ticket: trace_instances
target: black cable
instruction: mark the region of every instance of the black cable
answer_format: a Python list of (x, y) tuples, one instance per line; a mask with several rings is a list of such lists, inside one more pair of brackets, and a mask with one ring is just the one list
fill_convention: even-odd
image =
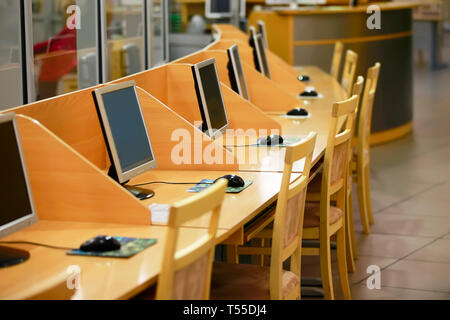
[(150, 185), (155, 184), (160, 184), (177, 185), (188, 185), (207, 184), (213, 184), (215, 183), (203, 182), (168, 182), (160, 181), (156, 181), (154, 182), (143, 183), (141, 184), (131, 186), (134, 187), (138, 187)]
[(21, 244), (37, 246), (44, 247), (57, 250), (66, 250), (64, 251), (71, 250), (78, 250), (73, 248), (68, 248), (55, 246), (37, 243), (33, 242), (23, 241), (0, 241), (0, 244)]

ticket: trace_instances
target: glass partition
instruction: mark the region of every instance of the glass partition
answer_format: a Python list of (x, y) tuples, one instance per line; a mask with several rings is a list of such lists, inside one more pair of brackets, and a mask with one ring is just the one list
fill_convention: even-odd
[(155, 66), (160, 65), (165, 62), (165, 29), (164, 10), (164, 6), (163, 1), (159, 0), (150, 1), (150, 8), (149, 12), (151, 16), (149, 25), (150, 29), (150, 55), (151, 67)]
[(105, 8), (106, 10), (106, 70), (106, 81), (111, 81), (129, 75), (145, 70), (145, 0), (107, 0)]
[(14, 0), (0, 0), (0, 98), (0, 110), (22, 105), (24, 98), (22, 74), (21, 41), (21, 28), (20, 23), (21, 19), (20, 12), (20, 1)]
[(97, 6), (96, 1), (88, 0), (32, 0), (33, 4), (32, 22), (33, 32), (34, 72), (36, 84), (35, 100), (39, 100), (70, 92), (98, 84), (97, 32)]

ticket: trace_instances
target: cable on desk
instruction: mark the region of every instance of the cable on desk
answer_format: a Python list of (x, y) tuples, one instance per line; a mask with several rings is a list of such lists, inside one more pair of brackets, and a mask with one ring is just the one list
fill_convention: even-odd
[(0, 245), (5, 244), (20, 244), (31, 245), (35, 246), (44, 247), (57, 250), (66, 250), (64, 251), (77, 250), (73, 248), (68, 248), (55, 246), (37, 243), (33, 242), (23, 241), (0, 241)]
[(138, 187), (150, 185), (155, 184), (159, 184), (178, 185), (188, 185), (207, 184), (213, 184), (215, 183), (199, 182), (170, 182), (158, 181), (156, 181), (154, 182), (143, 183), (141, 184), (130, 186), (133, 187)]

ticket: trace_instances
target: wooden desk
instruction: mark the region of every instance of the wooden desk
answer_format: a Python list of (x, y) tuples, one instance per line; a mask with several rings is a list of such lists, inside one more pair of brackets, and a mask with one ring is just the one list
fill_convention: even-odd
[[(35, 225), (2, 239), (2, 241), (29, 241), (71, 248), (77, 248), (83, 242), (100, 234), (145, 238), (158, 238), (157, 244), (129, 259), (118, 259), (94, 257), (68, 256), (65, 251), (27, 245), (7, 245), (12, 247), (29, 251), (31, 255), (30, 259), (24, 263), (10, 268), (0, 269), (0, 299), (57, 299), (94, 300), (128, 299), (145, 289), (156, 283), (160, 270), (167, 228), (154, 226), (119, 225), (109, 224), (81, 223), (41, 221)], [(206, 229), (182, 228), (180, 234), (178, 245), (184, 247), (205, 232)], [(66, 285), (70, 275), (67, 269), (72, 266), (78, 266), (81, 270), (81, 290), (69, 290)], [(219, 238), (224, 231), (218, 230)]]

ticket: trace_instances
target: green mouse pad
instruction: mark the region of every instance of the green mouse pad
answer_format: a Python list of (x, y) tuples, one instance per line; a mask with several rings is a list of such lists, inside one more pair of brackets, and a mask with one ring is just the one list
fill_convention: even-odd
[[(198, 193), (206, 189), (212, 185), (215, 181), (216, 180), (204, 179), (198, 184), (196, 186), (189, 189), (188, 192), (193, 193)], [(233, 194), (239, 193), (243, 191), (253, 184), (253, 180), (246, 180), (245, 182), (245, 186), (240, 188), (236, 188), (228, 187), (226, 191), (228, 193), (235, 193)]]
[(102, 257), (125, 258), (129, 258), (141, 252), (157, 243), (157, 239), (141, 239), (121, 237), (113, 237), (121, 243), (121, 249), (116, 251), (104, 252), (85, 252), (77, 249), (67, 252), (68, 255), (89, 256)]
[(305, 138), (303, 137), (288, 137), (284, 138), (283, 144), (273, 145), (268, 146), (264, 145), (260, 145), (256, 144), (250, 146), (260, 147), (273, 148), (278, 148), (287, 147), (295, 144), (303, 140)]

